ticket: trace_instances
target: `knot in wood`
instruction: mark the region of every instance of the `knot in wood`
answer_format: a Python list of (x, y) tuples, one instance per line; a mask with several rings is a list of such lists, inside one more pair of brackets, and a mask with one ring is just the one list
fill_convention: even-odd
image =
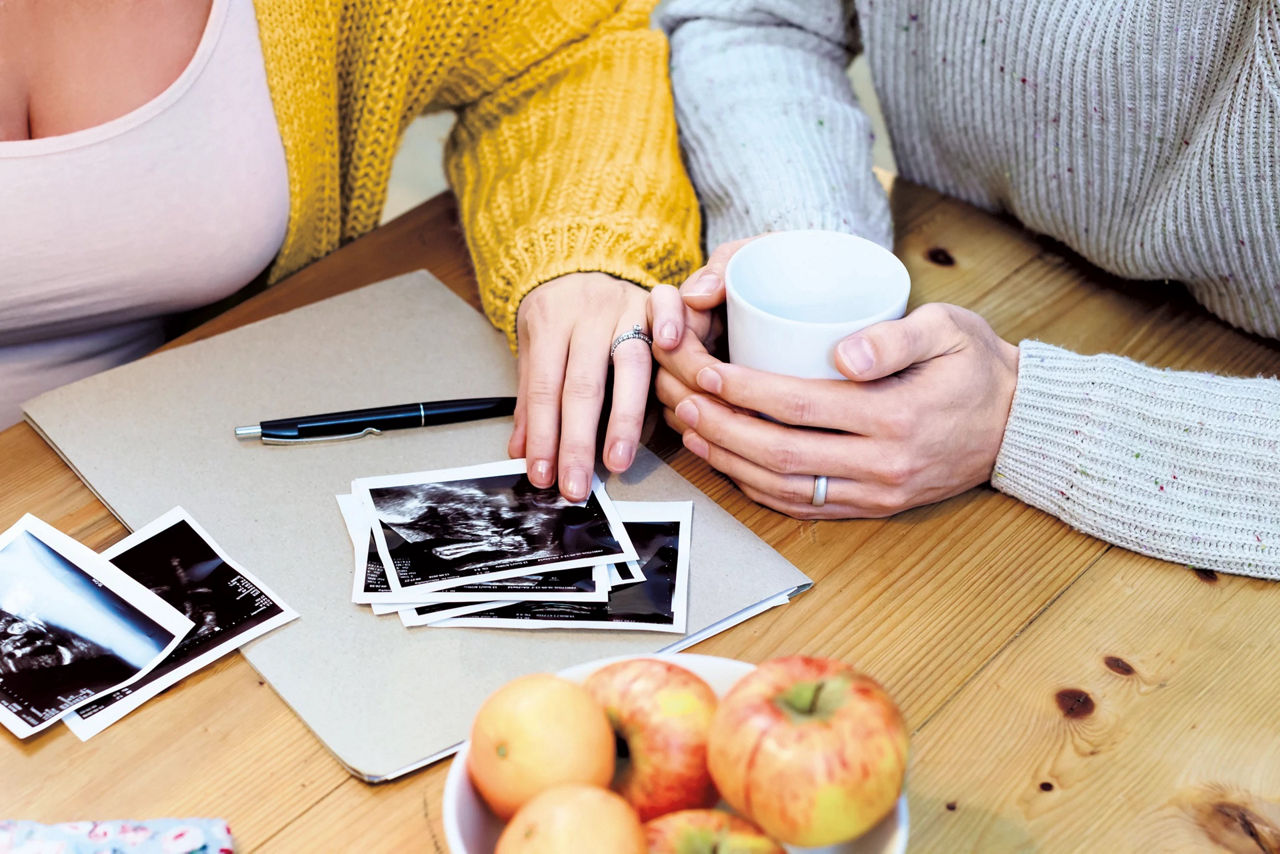
[(1069, 688), (1057, 692), (1056, 697), (1057, 704), (1063, 715), (1070, 719), (1082, 718), (1092, 714), (1095, 708), (1094, 702), (1089, 694), (1081, 689)]
[(948, 250), (940, 247), (930, 248), (926, 253), (926, 259), (937, 265), (949, 267), (955, 265), (955, 259)]

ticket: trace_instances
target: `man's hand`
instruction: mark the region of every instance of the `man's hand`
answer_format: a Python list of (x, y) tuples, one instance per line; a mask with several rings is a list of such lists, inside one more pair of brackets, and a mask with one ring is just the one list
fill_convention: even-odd
[[(723, 267), (741, 242), (723, 247), (680, 289), (656, 289), (649, 306), (657, 334), (654, 351), (659, 363), (657, 390), (667, 422), (683, 436), (685, 446), (734, 480), (751, 499), (799, 518), (881, 517), (955, 495), (990, 478), (1012, 402), (1018, 367), (1018, 348), (1000, 339), (980, 316), (960, 307), (935, 303), (922, 306), (903, 319), (878, 323), (846, 338), (837, 347), (836, 366), (852, 381), (795, 379), (724, 363), (709, 354), (704, 338), (712, 328), (710, 309), (723, 300)], [(812, 505), (816, 475), (829, 477), (825, 505)]]

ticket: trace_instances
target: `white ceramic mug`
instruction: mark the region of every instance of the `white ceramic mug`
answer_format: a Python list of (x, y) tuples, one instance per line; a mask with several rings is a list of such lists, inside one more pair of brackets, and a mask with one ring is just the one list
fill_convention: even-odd
[(899, 258), (871, 240), (839, 232), (808, 230), (770, 233), (746, 244), (733, 255), (726, 268), (726, 292), (730, 362), (755, 369), (798, 377), (844, 379), (835, 364), (835, 346), (842, 338), (874, 323), (904, 316), (910, 288), (909, 274)]

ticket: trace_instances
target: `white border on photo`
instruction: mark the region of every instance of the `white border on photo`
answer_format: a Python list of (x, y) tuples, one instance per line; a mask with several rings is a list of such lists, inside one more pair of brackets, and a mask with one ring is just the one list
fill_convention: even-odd
[(546, 619), (510, 619), (480, 614), (449, 619), (431, 623), (435, 627), (498, 628), (529, 629), (590, 629), (686, 633), (690, 540), (692, 525), (692, 501), (673, 502), (616, 502), (617, 509), (625, 522), (679, 522), (679, 545), (676, 570), (676, 584), (672, 597), (672, 621), (668, 624)]
[[(627, 561), (609, 565), (609, 584), (611, 588), (642, 582), (646, 580), (638, 561)], [(619, 567), (623, 568), (626, 572), (625, 577)]]
[(74, 712), (64, 717), (64, 722), (81, 741), (85, 741), (176, 683), (243, 645), (297, 618), (298, 614), (256, 577), (231, 558), (183, 508), (177, 506), (103, 552), (102, 556), (109, 560), (182, 522), (186, 522), (225, 564), (252, 584), (282, 611), (193, 658), (161, 677), (145, 685), (88, 718), (83, 718)]
[[(366, 598), (372, 594), (365, 593), (364, 582), (366, 576), (368, 559), (367, 539), (371, 534), (376, 520), (366, 514), (366, 505), (358, 496), (351, 494), (339, 494), (335, 496), (352, 544), (353, 554), (352, 602), (358, 604), (373, 604)], [(393, 608), (382, 613), (390, 613), (397, 609)], [(361, 543), (363, 537), (367, 542)]]
[(417, 607), (401, 607), (398, 612), (404, 626), (409, 627), (432, 626), (444, 620), (485, 611), (497, 606), (511, 604), (510, 602), (492, 602), (461, 604), (454, 607), (431, 611), (425, 614), (419, 613)]
[(26, 514), (7, 530), (0, 534), (0, 552), (24, 533), (30, 534), (81, 571), (124, 600), (174, 637), (150, 662), (127, 679), (106, 689), (72, 704), (62, 711), (37, 725), (31, 725), (0, 704), (0, 723), (20, 738), (25, 738), (51, 725), (74, 709), (128, 686), (144, 676), (165, 659), (194, 627), (193, 623), (159, 596), (117, 568), (106, 559), (72, 538), (30, 514)]
[[(363, 583), (367, 571), (368, 555), (368, 540), (372, 535), (372, 521), (364, 517), (364, 508), (362, 503), (356, 496), (349, 494), (340, 494), (335, 496), (352, 544), (354, 559), (352, 589), (352, 596), (354, 604), (369, 604), (374, 615), (383, 616), (396, 613), (405, 606), (394, 603), (370, 603), (362, 602), (360, 597), (366, 596)], [(361, 543), (362, 536), (366, 542)]]
[[(420, 594), (414, 594), (418, 587), (404, 588), (405, 594), (397, 604), (401, 608), (410, 604), (418, 605), (450, 603), (464, 604), (479, 602), (490, 602), (507, 603), (519, 601), (542, 601), (599, 603), (607, 601), (610, 588), (608, 565), (598, 565), (590, 567), (580, 567), (591, 569), (592, 591), (567, 592), (563, 590), (547, 590), (538, 588), (483, 591), (457, 591), (449, 589)], [(562, 571), (558, 570), (540, 571), (525, 575), (541, 575)]]
[(363, 503), (363, 512), (375, 521), (373, 531), (378, 552), (384, 566), (392, 594), (367, 594), (381, 601), (394, 601), (389, 598), (410, 590), (414, 593), (429, 593), (479, 582), (500, 580), (556, 570), (602, 565), (638, 558), (618, 514), (599, 477), (593, 473), (592, 490), (604, 514), (612, 536), (619, 544), (621, 551), (613, 554), (599, 555), (543, 564), (522, 566), (403, 587), (396, 573), (388, 568), (394, 566), (370, 492), (371, 489), (412, 486), (461, 480), (471, 480), (524, 474), (527, 466), (523, 458), (469, 466), (414, 473), (363, 478), (353, 481), (351, 491)]
[[(591, 567), (593, 590), (569, 592), (562, 589), (541, 590), (537, 588), (485, 591), (465, 591), (448, 589), (431, 593), (417, 593), (418, 588), (406, 588), (407, 592), (399, 594), (366, 592), (362, 582), (367, 571), (366, 562), (361, 560), (362, 553), (366, 558), (369, 541), (373, 536), (373, 521), (364, 517), (364, 505), (355, 495), (335, 495), (351, 540), (354, 557), (352, 592), (352, 603), (371, 605), (374, 614), (379, 616), (399, 611), (407, 606), (446, 603), (506, 602), (531, 600), (550, 601), (607, 602), (613, 566), (600, 565)], [(369, 527), (362, 536), (357, 527), (367, 523)], [(379, 564), (385, 576), (385, 568), (379, 556)], [(535, 575), (549, 574), (540, 569)], [(463, 613), (473, 613), (476, 609), (470, 608)], [(633, 560), (627, 564), (638, 566)]]

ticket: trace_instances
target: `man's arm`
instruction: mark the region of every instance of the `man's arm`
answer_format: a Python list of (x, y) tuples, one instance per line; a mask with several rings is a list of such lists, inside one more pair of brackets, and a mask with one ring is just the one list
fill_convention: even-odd
[(872, 133), (870, 121), (859, 107), (845, 72), (858, 41), (851, 13), (839, 0), (673, 0), (664, 10), (660, 22), (671, 38), (671, 73), (682, 146), (705, 215), (707, 248), (767, 231), (813, 228), (850, 232), (892, 246), (892, 227), (887, 200), (871, 169)]
[(1035, 341), (1023, 341), (1016, 393), (991, 482), (996, 488), (1063, 519), (1084, 532), (1143, 554), (1196, 567), (1280, 580), (1280, 382), (1272, 378), (1229, 378), (1211, 374), (1160, 370), (1113, 355), (1084, 356)]

